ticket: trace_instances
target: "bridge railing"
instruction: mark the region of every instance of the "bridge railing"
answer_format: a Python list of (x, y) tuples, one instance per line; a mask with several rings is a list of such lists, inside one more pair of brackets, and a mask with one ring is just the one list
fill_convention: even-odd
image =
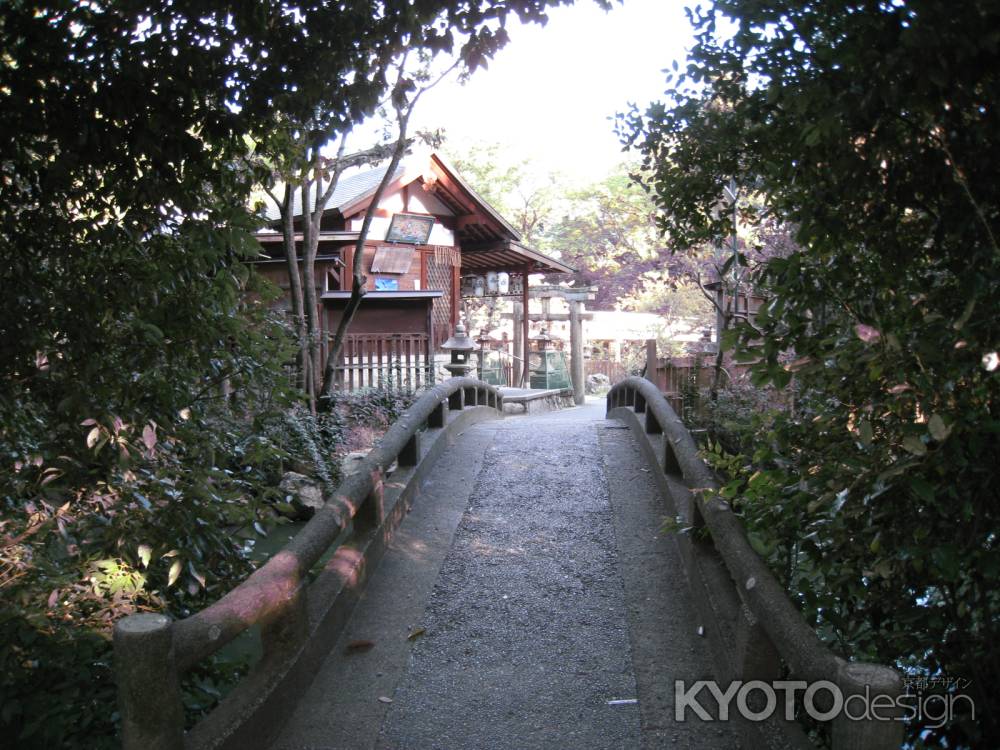
[[(114, 651), (124, 750), (180, 750), (187, 748), (264, 746), (290, 711), (290, 695), (305, 687), (346, 621), (369, 571), (374, 568), (434, 460), (464, 425), (503, 414), (503, 397), (496, 388), (471, 378), (452, 378), (428, 390), (395, 422), (354, 473), (345, 478), (300, 532), (264, 565), (218, 601), (190, 617), (176, 621), (159, 614), (136, 614), (117, 621), (114, 631)], [(259, 626), (263, 655), (254, 669), (212, 713), (185, 734), (179, 676), (254, 625)], [(310, 571), (339, 539), (343, 541), (310, 583)], [(387, 478), (387, 470), (396, 461), (399, 467)]]
[[(808, 625), (765, 563), (751, 547), (742, 523), (725, 500), (718, 496), (719, 484), (715, 475), (699, 457), (695, 441), (657, 386), (644, 378), (629, 377), (614, 385), (607, 395), (607, 416), (625, 420), (645, 438), (641, 442), (650, 460), (658, 462), (657, 481), (676, 514), (693, 528), (708, 527), (710, 541), (700, 541), (697, 535), (678, 535), (678, 543), (700, 615), (709, 622), (709, 638), (720, 679), (769, 681), (791, 679), (836, 686), (845, 700), (857, 695), (868, 697), (887, 695), (895, 700), (903, 693), (900, 675), (891, 667), (844, 660), (832, 652)], [(883, 704), (880, 715), (888, 720), (856, 720), (828, 705), (823, 711), (832, 713), (832, 750), (896, 750), (902, 743), (903, 728), (898, 703), (887, 709)], [(781, 725), (794, 744), (802, 744), (806, 737), (795, 722)]]

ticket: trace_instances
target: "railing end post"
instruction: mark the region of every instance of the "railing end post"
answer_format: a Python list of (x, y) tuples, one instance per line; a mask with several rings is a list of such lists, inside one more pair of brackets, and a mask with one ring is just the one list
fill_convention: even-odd
[(843, 709), (833, 721), (831, 747), (835, 750), (897, 750), (903, 743), (902, 708), (897, 700), (903, 693), (902, 679), (896, 670), (884, 665), (856, 662), (842, 662), (835, 679), (845, 702), (855, 695), (864, 696), (864, 703), (871, 709), (865, 712), (865, 718), (851, 719)]
[(172, 620), (164, 614), (141, 613), (125, 617), (116, 622), (113, 635), (114, 659), (122, 727), (123, 750), (184, 750), (184, 718), (173, 646)]

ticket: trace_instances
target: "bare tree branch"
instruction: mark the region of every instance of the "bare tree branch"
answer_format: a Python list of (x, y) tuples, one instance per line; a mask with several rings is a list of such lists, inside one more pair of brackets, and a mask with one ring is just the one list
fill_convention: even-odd
[(457, 60), (430, 84), (416, 89), (412, 97), (407, 100), (407, 93), (414, 90), (414, 84), (406, 74), (407, 51), (397, 67), (398, 75), (390, 100), (396, 114), (398, 133), (389, 163), (371, 199), (363, 220), (351, 262), (352, 292), (340, 321), (328, 354), (320, 393), (321, 397), (328, 400), (333, 393), (336, 377), (336, 369), (348, 330), (366, 292), (362, 265), (365, 244), (375, 212), (385, 191), (394, 178), (400, 161), (412, 142), (407, 136), (410, 117), (421, 96), (436, 85), (459, 65), (462, 60)]
[(717, 299), (715, 295), (709, 293), (709, 292), (703, 284), (701, 280), (701, 276), (700, 272), (695, 275), (695, 281), (700, 291), (711, 304), (716, 311), (721, 315), (725, 315), (725, 311)]

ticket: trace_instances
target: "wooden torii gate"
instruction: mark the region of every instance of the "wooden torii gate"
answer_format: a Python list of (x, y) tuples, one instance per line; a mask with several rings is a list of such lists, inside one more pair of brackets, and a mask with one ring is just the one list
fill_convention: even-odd
[[(596, 299), (597, 287), (565, 287), (548, 285), (531, 288), (526, 297), (542, 300), (543, 309), (541, 313), (528, 313), (526, 321), (524, 314), (525, 302), (514, 302), (513, 313), (504, 313), (501, 317), (514, 320), (514, 332), (513, 349), (524, 353), (522, 380), (528, 382), (528, 343), (526, 334), (528, 321), (561, 322), (570, 321), (570, 338), (571, 362), (570, 371), (574, 394), (574, 403), (578, 405), (583, 404), (585, 391), (583, 357), (583, 321), (593, 319), (593, 314), (585, 312), (585, 302)], [(549, 301), (553, 298), (561, 298), (567, 301), (570, 313), (552, 313), (549, 309)]]

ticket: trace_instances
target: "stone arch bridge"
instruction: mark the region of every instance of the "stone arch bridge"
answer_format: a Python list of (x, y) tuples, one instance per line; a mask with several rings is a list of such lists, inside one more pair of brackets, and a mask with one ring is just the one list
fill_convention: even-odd
[[(749, 545), (738, 518), (716, 494), (717, 480), (700, 460), (690, 435), (653, 383), (630, 377), (613, 387), (605, 401), (545, 414), (503, 417), (503, 396), (491, 386), (468, 378), (453, 378), (423, 394), (291, 542), (238, 587), (206, 609), (180, 622), (149, 614), (126, 617), (115, 628), (115, 655), (126, 750), (225, 748), (273, 750), (447, 749), (812, 748), (800, 723), (786, 720), (783, 704), (771, 706), (765, 689), (730, 700), (728, 720), (704, 681), (717, 680), (722, 691), (734, 681), (799, 680), (827, 685), (826, 695), (900, 694), (900, 677), (888, 667), (844, 661), (825, 648)], [(252, 670), (213, 712), (185, 732), (179, 676), (250, 628), (258, 631), (263, 654)], [(827, 709), (833, 750), (888, 750), (902, 743), (899, 721), (855, 721)], [(700, 534), (672, 534), (661, 532), (664, 517), (677, 517)]]

